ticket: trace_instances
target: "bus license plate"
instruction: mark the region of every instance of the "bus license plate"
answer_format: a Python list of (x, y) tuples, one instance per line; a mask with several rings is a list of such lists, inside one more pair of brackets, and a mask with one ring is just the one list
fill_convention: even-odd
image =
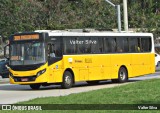
[(24, 82), (28, 81), (28, 78), (21, 78), (21, 81)]

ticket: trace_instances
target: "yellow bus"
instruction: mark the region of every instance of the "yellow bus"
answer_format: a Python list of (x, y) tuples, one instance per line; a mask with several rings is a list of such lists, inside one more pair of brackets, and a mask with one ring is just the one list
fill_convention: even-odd
[(112, 80), (112, 82), (117, 82), (121, 83), (126, 82), (129, 78), (153, 73), (155, 72), (154, 49), (153, 35), (150, 33), (125, 33), (103, 32), (75, 32), (64, 30), (37, 30), (37, 31), (25, 33), (17, 33), (10, 36), (9, 41), (9, 68), (10, 74), (9, 76), (11, 84), (29, 85), (33, 89), (39, 89), (41, 85), (44, 86), (55, 84), (61, 84), (62, 88), (71, 88), (75, 82), (84, 81), (90, 84), (95, 84), (101, 81), (108, 80)]

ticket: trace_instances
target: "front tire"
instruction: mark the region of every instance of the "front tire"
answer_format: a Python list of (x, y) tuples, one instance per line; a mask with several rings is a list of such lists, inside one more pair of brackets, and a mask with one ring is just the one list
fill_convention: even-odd
[(40, 86), (42, 85), (38, 84), (32, 84), (30, 85), (31, 89), (36, 90), (40, 89)]
[(72, 87), (73, 83), (73, 76), (71, 72), (69, 71), (65, 71), (63, 76), (63, 80), (62, 85), (61, 85), (63, 89), (68, 89)]

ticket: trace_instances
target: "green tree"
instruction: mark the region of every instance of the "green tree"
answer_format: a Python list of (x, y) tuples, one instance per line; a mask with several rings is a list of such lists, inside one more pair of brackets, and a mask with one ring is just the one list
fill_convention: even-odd
[(30, 31), (36, 29), (34, 28), (39, 28), (41, 27), (41, 23), (43, 23), (43, 17), (42, 19), (44, 13), (43, 12), (43, 7), (35, 1), (23, 0), (22, 1), (16, 0), (7, 0), (0, 2), (0, 32), (4, 37), (8, 37), (11, 34), (17, 32), (26, 31)]
[[(0, 2), (0, 33), (3, 37), (7, 37), (16, 32), (31, 31), (38, 29), (52, 29), (50, 30), (59, 29), (75, 29), (73, 28), (79, 29), (86, 28), (109, 29), (117, 28), (117, 23), (116, 10), (109, 4), (104, 0), (76, 0), (74, 1), (66, 0), (14, 0), (4, 0)], [(128, 6), (129, 24), (129, 28), (136, 28), (134, 29), (140, 28), (141, 31), (148, 32), (153, 32), (158, 37), (160, 33), (160, 8), (159, 10), (160, 3), (155, 0), (143, 0), (139, 1), (135, 0), (128, 0)], [(122, 5), (123, 0), (112, 0), (113, 3), (117, 5), (120, 4), (121, 6), (121, 17), (123, 17), (123, 10)], [(122, 26), (123, 24), (123, 18), (122, 19)]]

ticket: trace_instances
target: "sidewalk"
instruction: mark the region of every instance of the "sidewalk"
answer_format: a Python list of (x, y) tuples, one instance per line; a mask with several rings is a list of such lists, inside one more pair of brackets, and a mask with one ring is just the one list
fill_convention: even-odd
[(9, 83), (9, 78), (2, 78), (0, 75), (0, 84)]

